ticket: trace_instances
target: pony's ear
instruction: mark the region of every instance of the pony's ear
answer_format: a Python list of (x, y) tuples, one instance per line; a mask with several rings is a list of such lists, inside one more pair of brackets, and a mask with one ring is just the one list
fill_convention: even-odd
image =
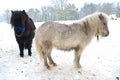
[(102, 12), (99, 16), (99, 19), (102, 20), (104, 19), (103, 14), (102, 16)]
[(25, 13), (25, 10), (21, 11), (24, 13)]
[(15, 11), (11, 10), (12, 13), (15, 13), (13, 12)]

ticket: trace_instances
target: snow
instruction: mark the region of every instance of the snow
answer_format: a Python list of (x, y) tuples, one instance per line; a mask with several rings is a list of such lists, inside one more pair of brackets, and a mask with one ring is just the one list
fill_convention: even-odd
[[(18, 46), (17, 44), (14, 36), (14, 32), (11, 28), (10, 24), (4, 23), (0, 23), (0, 28), (1, 26), (0, 33), (0, 80), (119, 80), (120, 78), (120, 36), (119, 38), (120, 30), (120, 21), (118, 20), (110, 20), (108, 25), (109, 27), (110, 34), (108, 37), (104, 38), (100, 38), (100, 39), (98, 42), (95, 37), (91, 42), (86, 48), (83, 52), (80, 62), (82, 66), (82, 68), (78, 69), (74, 67), (73, 63), (74, 55), (74, 51), (67, 52), (55, 49), (53, 49), (52, 54), (52, 56), (54, 60), (58, 65), (57, 67), (52, 67), (52, 70), (47, 70), (43, 64), (43, 63), (39, 58), (39, 56), (35, 48), (34, 41), (33, 44), (32, 51), (33, 53), (31, 57), (28, 56), (27, 50), (24, 51), (25, 57), (20, 59)], [(37, 28), (39, 26), (42, 24), (42, 23), (38, 22), (40, 23), (35, 23)], [(66, 21), (62, 23), (70, 23), (73, 21)]]

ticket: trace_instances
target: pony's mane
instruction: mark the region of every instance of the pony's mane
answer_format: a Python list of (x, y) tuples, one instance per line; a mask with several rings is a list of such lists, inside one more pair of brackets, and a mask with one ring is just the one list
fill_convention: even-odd
[[(101, 26), (101, 20), (102, 21), (107, 23), (108, 21), (108, 15), (104, 13), (100, 12), (96, 12), (98, 13), (94, 13), (83, 18), (77, 22), (75, 23), (77, 24), (81, 24), (79, 25), (84, 26), (86, 22), (89, 26), (90, 27), (94, 30), (98, 30), (94, 28), (96, 28), (100, 26)], [(98, 25), (99, 23), (100, 25)]]
[(10, 23), (12, 27), (16, 25), (17, 24), (20, 26), (25, 26), (25, 21), (30, 18), (28, 16), (25, 11), (25, 10), (22, 11), (11, 11), (12, 13)]
[(92, 18), (94, 19), (99, 18), (100, 14), (101, 15), (107, 20), (108, 20), (108, 18), (107, 14), (106, 14), (102, 12), (97, 12), (95, 13), (94, 13), (83, 18), (83, 19)]
[[(86, 23), (86, 21), (90, 24), (91, 24), (97, 25), (98, 23), (99, 22), (100, 22), (101, 17), (106, 23), (108, 21), (108, 17), (107, 14), (101, 12), (97, 12), (97, 13), (92, 14), (85, 17), (80, 20), (80, 23), (85, 21)], [(94, 22), (94, 23), (93, 24), (93, 22)], [(96, 23), (97, 24), (95, 24), (95, 23)]]

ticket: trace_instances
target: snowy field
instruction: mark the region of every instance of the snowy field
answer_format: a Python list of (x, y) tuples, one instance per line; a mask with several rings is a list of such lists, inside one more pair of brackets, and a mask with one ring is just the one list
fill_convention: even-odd
[[(0, 23), (0, 67), (0, 80), (120, 80), (120, 22), (119, 20), (117, 21), (109, 21), (109, 25), (108, 23), (110, 34), (108, 37), (104, 38), (100, 38), (100, 39), (98, 42), (95, 37), (92, 41), (86, 48), (83, 52), (80, 63), (81, 63), (82, 67), (81, 69), (74, 68), (73, 62), (74, 56), (74, 51), (66, 52), (55, 49), (52, 52), (52, 56), (54, 60), (58, 65), (57, 67), (52, 68), (52, 70), (47, 70), (43, 64), (43, 63), (39, 58), (39, 56), (35, 48), (34, 41), (33, 44), (32, 51), (33, 53), (31, 57), (28, 56), (27, 51), (26, 49), (25, 52), (25, 57), (20, 59), (18, 46), (17, 44), (14, 35), (14, 31), (12, 30), (10, 25), (5, 23)], [(42, 24), (40, 23), (36, 23), (36, 27), (40, 26)], [(67, 23), (71, 23), (69, 22), (64, 22)]]

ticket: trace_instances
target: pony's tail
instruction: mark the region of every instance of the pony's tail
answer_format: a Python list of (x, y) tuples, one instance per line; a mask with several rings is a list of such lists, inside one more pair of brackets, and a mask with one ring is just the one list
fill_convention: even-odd
[(42, 48), (39, 43), (38, 39), (35, 37), (35, 42), (36, 50), (38, 51), (40, 59), (43, 61), (43, 53)]

